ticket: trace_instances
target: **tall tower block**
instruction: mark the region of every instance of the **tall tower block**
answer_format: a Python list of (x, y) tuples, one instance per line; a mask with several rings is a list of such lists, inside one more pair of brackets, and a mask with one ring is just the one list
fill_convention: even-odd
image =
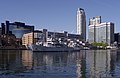
[(84, 9), (80, 8), (78, 8), (77, 13), (77, 34), (81, 35), (83, 41), (86, 41), (86, 17)]

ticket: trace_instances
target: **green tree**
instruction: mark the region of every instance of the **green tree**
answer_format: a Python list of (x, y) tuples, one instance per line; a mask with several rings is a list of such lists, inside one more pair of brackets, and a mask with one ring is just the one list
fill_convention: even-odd
[(108, 44), (103, 42), (100, 43), (94, 42), (91, 44), (94, 46), (102, 46), (104, 48), (108, 46)]

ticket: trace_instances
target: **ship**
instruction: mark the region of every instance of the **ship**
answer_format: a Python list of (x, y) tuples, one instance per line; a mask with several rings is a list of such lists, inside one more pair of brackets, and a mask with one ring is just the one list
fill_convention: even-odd
[(49, 40), (49, 38), (45, 41), (39, 40), (34, 44), (30, 44), (28, 47), (28, 49), (30, 49), (34, 52), (68, 52), (79, 51), (84, 48), (82, 47), (84, 46), (82, 46), (78, 43), (71, 40), (70, 42), (70, 40), (58, 39), (54, 38), (50, 38)]
[(34, 44), (27, 47), (32, 50), (34, 52), (67, 52), (76, 51), (80, 51), (80, 47), (69, 47), (63, 44), (46, 44), (48, 45), (44, 44), (45, 45), (38, 44)]

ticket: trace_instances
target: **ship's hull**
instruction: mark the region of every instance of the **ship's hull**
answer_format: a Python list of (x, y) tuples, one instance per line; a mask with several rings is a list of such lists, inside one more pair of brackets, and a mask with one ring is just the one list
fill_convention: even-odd
[(80, 48), (66, 47), (49, 47), (37, 45), (33, 45), (32, 48), (31, 48), (33, 52), (65, 52), (78, 51), (80, 50)]

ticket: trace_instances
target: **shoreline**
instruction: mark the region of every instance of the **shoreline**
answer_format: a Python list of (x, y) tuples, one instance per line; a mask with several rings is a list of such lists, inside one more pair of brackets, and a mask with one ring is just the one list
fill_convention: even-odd
[[(24, 46), (17, 47), (9, 46), (3, 46), (5, 47), (1, 46), (0, 49), (1, 50), (31, 50), (29, 49)], [(116, 48), (108, 49), (96, 48), (93, 48), (89, 49), (79, 49), (82, 50), (120, 50), (120, 48)]]
[(24, 46), (20, 46), (14, 47), (16, 46), (0, 46), (0, 50), (30, 50), (28, 49)]

